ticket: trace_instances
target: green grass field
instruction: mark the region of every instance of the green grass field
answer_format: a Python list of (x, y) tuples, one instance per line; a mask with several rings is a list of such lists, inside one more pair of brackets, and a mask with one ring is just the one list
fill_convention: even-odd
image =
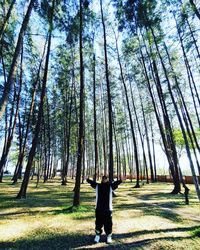
[(83, 184), (81, 188), (81, 204), (80, 208), (72, 212), (71, 208), (73, 197), (73, 188), (74, 184), (71, 180), (67, 186), (61, 186), (59, 179), (52, 180), (45, 184), (41, 183), (35, 188), (36, 184), (34, 180), (30, 183), (27, 195), (27, 199), (19, 200), (15, 198), (19, 190), (20, 184), (13, 186), (10, 180), (6, 179), (0, 186), (0, 249), (39, 249), (43, 250), (50, 249), (126, 249), (161, 249), (165, 250), (170, 249), (188, 249), (186, 250), (200, 249), (200, 204), (195, 194), (193, 185), (189, 186), (190, 190), (190, 205), (185, 205), (183, 195), (179, 194), (174, 196), (169, 194), (173, 187), (171, 184), (162, 184), (160, 183), (145, 185), (138, 189), (133, 189), (134, 183), (127, 182), (120, 185), (113, 200), (113, 244), (109, 245), (105, 243), (105, 235), (102, 235), (101, 243), (93, 244), (94, 232), (94, 221), (95, 191), (87, 184)]

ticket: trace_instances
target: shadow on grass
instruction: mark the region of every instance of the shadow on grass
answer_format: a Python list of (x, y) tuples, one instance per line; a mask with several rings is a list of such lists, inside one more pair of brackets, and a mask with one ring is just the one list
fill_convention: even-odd
[(38, 199), (31, 197), (30, 198), (18, 200), (16, 199), (10, 199), (6, 201), (0, 199), (1, 204), (0, 207), (1, 209), (18, 208), (23, 208), (27, 209), (36, 208), (38, 207), (39, 210), (39, 208), (52, 207), (61, 207), (65, 204), (68, 203), (68, 205), (71, 201), (71, 199), (67, 198), (57, 199), (43, 198)]
[(77, 207), (70, 206), (66, 208), (60, 209), (56, 209), (45, 211), (38, 210), (32, 211), (30, 210), (19, 212), (1, 213), (0, 215), (0, 219), (2, 216), (5, 220), (7, 216), (26, 215), (33, 215), (33, 216), (38, 214), (51, 215), (58, 215), (62, 214), (65, 215), (69, 215), (74, 219), (79, 220), (86, 219), (90, 219), (94, 218), (94, 207), (92, 206), (83, 206), (83, 205), (76, 208)]
[(121, 204), (115, 205), (115, 209), (118, 210), (134, 209), (137, 210), (142, 211), (145, 216), (151, 215), (152, 216), (158, 216), (163, 218), (168, 219), (174, 222), (180, 222), (182, 221), (182, 217), (171, 209), (172, 208), (165, 207), (155, 204), (150, 204), (143, 202), (139, 202), (141, 203), (129, 204)]
[(23, 239), (19, 239), (14, 242), (6, 242), (0, 243), (0, 249), (31, 250), (56, 250), (73, 249), (79, 247), (85, 247), (86, 250), (88, 246), (93, 245), (93, 237), (92, 235), (72, 234), (67, 234), (65, 235), (48, 235), (43, 237), (38, 237), (32, 238), (33, 236), (32, 237)]
[(156, 201), (163, 200), (164, 198), (165, 202), (169, 201), (174, 200), (177, 202), (179, 202), (183, 203), (184, 201), (184, 194), (180, 194), (180, 193), (175, 195), (175, 194), (160, 192), (152, 192), (149, 194), (140, 195), (140, 199), (145, 200), (158, 200)]
[[(196, 235), (192, 235), (192, 232), (199, 230), (200, 226), (192, 226), (194, 227), (173, 228), (166, 229), (150, 230), (145, 230), (128, 233), (118, 234), (114, 234), (113, 238), (115, 242), (111, 245), (107, 245), (103, 247), (95, 247), (95, 249), (132, 249), (136, 250), (143, 249), (147, 249), (149, 248), (151, 243), (159, 242), (159, 248), (155, 248), (158, 249), (173, 249), (173, 247), (170, 243), (174, 241), (179, 241), (192, 240), (196, 237), (198, 237)], [(168, 233), (171, 232), (187, 232), (191, 233), (191, 236), (176, 236), (178, 237), (166, 236), (165, 235), (158, 237), (152, 237), (151, 235), (148, 239), (148, 235), (151, 234), (155, 235), (157, 233)], [(169, 241), (171, 248), (165, 248), (165, 247), (162, 243), (162, 241)], [(136, 240), (138, 236), (143, 236), (144, 239), (140, 240)], [(122, 242), (122, 240), (127, 241), (125, 240), (129, 240), (128, 244), (127, 242)], [(198, 249), (198, 245), (196, 248), (190, 248), (193, 249)], [(130, 243), (131, 239), (133, 239), (132, 242), (131, 241)], [(81, 248), (79, 249), (83, 249), (85, 248)]]
[[(148, 230), (144, 230), (132, 232), (120, 234), (114, 234), (115, 238), (119, 239), (130, 238), (137, 236), (145, 235), (155, 233), (161, 233), (178, 232), (191, 232), (191, 236), (194, 231), (200, 230), (200, 226), (194, 226), (190, 227), (184, 227), (172, 228), (162, 229)], [(194, 235), (193, 235), (194, 237), (196, 236)]]
[[(68, 234), (70, 233), (53, 235), (49, 234), (48, 235), (42, 232), (34, 237), (34, 232), (25, 238), (21, 238), (13, 242), (0, 242), (0, 249), (30, 250), (52, 250), (59, 249), (57, 250), (78, 249), (87, 249), (93, 247), (93, 235), (82, 234), (78, 233)], [(191, 232), (199, 229), (199, 226), (192, 226), (194, 227), (171, 228), (167, 229), (149, 230), (145, 230), (127, 233), (119, 234), (114, 234), (113, 239), (114, 239), (113, 244), (109, 245), (105, 244), (103, 246), (95, 245), (93, 249), (144, 249), (143, 247), (149, 246), (152, 243), (159, 242), (160, 248), (158, 249), (166, 249), (162, 248), (162, 241), (167, 241), (171, 242), (175, 241), (190, 240), (194, 239), (196, 237), (191, 234), (191, 236), (179, 236), (175, 237), (162, 235), (164, 236), (155, 237), (156, 233), (181, 232)], [(140, 240), (136, 240), (138, 236), (143, 236), (144, 239)], [(103, 236), (101, 242), (105, 242), (105, 236)], [(153, 234), (155, 236), (148, 236), (149, 234)], [(129, 240), (128, 244), (124, 241)]]
[[(162, 246), (162, 241), (170, 241), (168, 242), (187, 240), (192, 240), (193, 237), (189, 237), (168, 237), (152, 238), (141, 240), (125, 243), (115, 243), (111, 245), (107, 245), (103, 247), (95, 247), (95, 250), (100, 250), (107, 249), (111, 250), (121, 249), (125, 249), (140, 250), (149, 249), (150, 245), (153, 243), (159, 242), (159, 248), (158, 246), (154, 249), (159, 250), (163, 250), (167, 249), (170, 250), (174, 249), (172, 243), (170, 243), (170, 249), (168, 246), (167, 248)], [(194, 249), (199, 250), (199, 248), (197, 247), (195, 248), (191, 248), (194, 250)], [(77, 248), (80, 249), (88, 249), (86, 248)], [(183, 249), (182, 247), (181, 249)]]
[[(40, 190), (36, 189), (34, 192), (28, 193), (27, 194), (27, 198), (25, 199), (16, 199), (16, 192), (12, 197), (9, 193), (9, 197), (7, 194), (1, 194), (0, 197), (0, 208), (3, 209), (11, 208), (15, 207), (19, 208), (23, 208), (48, 207), (61, 207), (65, 205), (65, 204), (69, 204), (72, 203), (73, 199), (73, 192), (71, 191), (65, 192), (65, 190), (63, 191), (52, 190), (52, 189), (48, 187), (48, 190)], [(95, 202), (95, 197), (94, 199), (95, 193), (93, 192), (81, 192), (81, 200), (85, 202)]]
[(81, 205), (83, 206), (76, 207), (70, 206), (66, 208), (58, 210), (55, 210), (51, 212), (56, 215), (62, 214), (71, 215), (73, 219), (79, 220), (86, 219), (93, 219), (95, 215), (94, 214), (94, 208), (93, 206), (85, 205)]

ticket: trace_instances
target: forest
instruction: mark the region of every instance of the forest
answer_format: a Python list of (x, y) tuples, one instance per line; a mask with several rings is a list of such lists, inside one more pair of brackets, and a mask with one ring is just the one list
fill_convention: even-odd
[(171, 193), (177, 194), (183, 191), (187, 197), (189, 190), (184, 180), (183, 167), (179, 160), (182, 154), (186, 155), (188, 162), (187, 168), (191, 174), (195, 189), (196, 197), (200, 200), (199, 178), (200, 174), (200, 57), (200, 1), (190, 0), (98, 0), (63, 1), (57, 0), (1, 0), (0, 5), (0, 142), (0, 182), (3, 182), (8, 165), (12, 163), (14, 170), (10, 183), (15, 185), (20, 183), (17, 199), (26, 198), (30, 177), (36, 176), (37, 185), (41, 182), (45, 183), (59, 175), (61, 185), (68, 185), (68, 180), (74, 179), (73, 206), (79, 206), (81, 200), (80, 187), (88, 176), (98, 181), (102, 175), (108, 175), (111, 182), (115, 179), (130, 180), (139, 189), (142, 185), (157, 182), (158, 173), (163, 163), (159, 158), (158, 146), (165, 155), (168, 166), (168, 172), (173, 181)]

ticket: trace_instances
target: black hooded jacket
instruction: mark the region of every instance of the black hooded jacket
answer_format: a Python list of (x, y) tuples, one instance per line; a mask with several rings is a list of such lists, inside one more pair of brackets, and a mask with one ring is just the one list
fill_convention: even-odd
[(87, 179), (87, 181), (95, 190), (96, 188), (96, 210), (101, 211), (112, 211), (112, 191), (119, 187), (117, 186), (123, 182), (120, 180), (113, 182), (100, 183), (100, 184), (93, 181), (89, 179)]

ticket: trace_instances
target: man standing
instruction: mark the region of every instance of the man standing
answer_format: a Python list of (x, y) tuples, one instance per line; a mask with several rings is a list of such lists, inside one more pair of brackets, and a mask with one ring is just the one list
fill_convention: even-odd
[(96, 188), (96, 208), (95, 215), (96, 213), (95, 229), (96, 235), (94, 241), (97, 244), (100, 240), (100, 236), (102, 232), (102, 228), (104, 225), (104, 230), (107, 236), (107, 243), (112, 243), (112, 193), (118, 186), (118, 185), (122, 183), (122, 181), (120, 180), (110, 183), (107, 177), (108, 176), (103, 176), (102, 179), (101, 183), (99, 184), (94, 181), (93, 181), (88, 178), (87, 181), (95, 190)]

